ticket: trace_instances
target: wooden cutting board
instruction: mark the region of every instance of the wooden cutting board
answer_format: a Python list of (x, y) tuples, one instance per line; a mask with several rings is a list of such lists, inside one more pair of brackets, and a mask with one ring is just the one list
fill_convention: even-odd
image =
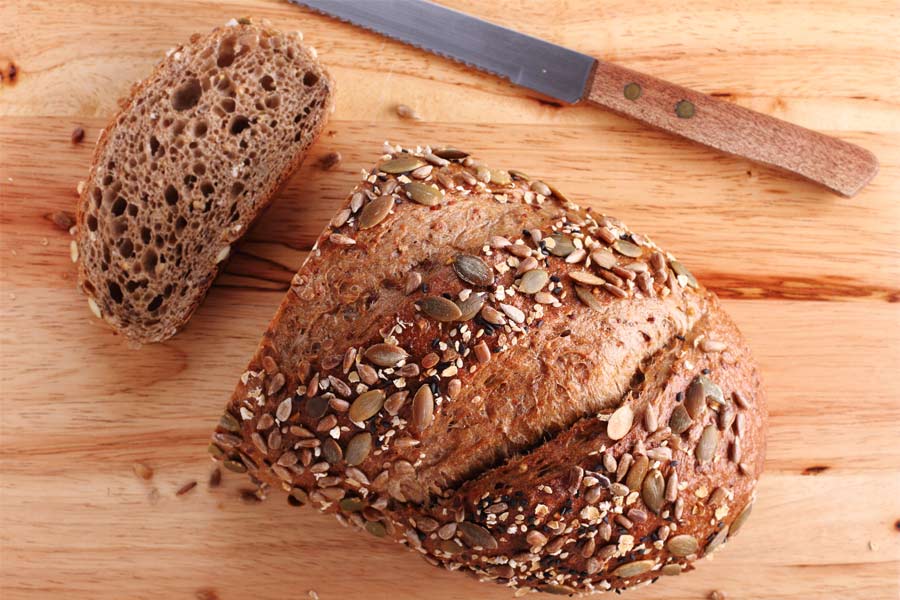
[[(900, 593), (900, 254), (900, 48), (900, 7), (895, 0), (698, 1), (550, 0), (538, 2), (452, 0), (448, 5), (859, 143), (879, 155), (883, 171), (860, 197), (849, 201), (737, 159), (714, 154), (594, 109), (556, 107), (494, 79), (278, 1), (209, 1), (11, 0), (0, 5), (0, 198), (0, 362), (2, 366), (0, 460), (0, 596), (5, 600), (46, 598), (297, 599), (314, 590), (321, 599), (511, 598), (511, 591), (433, 568), (401, 547), (344, 529), (333, 518), (290, 507), (278, 493), (263, 503), (241, 501), (242, 477), (227, 476), (219, 489), (208, 489), (207, 436), (297, 267), (336, 205), (380, 151), (381, 142), (450, 144), (472, 150), (493, 165), (521, 169), (551, 181), (581, 202), (618, 216), (678, 254), (723, 299), (756, 351), (769, 389), (771, 421), (767, 468), (753, 517), (739, 537), (691, 574), (627, 594), (631, 598), (703, 598), (714, 589), (732, 598), (897, 598)], [(76, 293), (67, 232), (56, 229), (47, 215), (74, 208), (76, 182), (86, 175), (92, 143), (133, 81), (146, 75), (167, 49), (230, 18), (249, 14), (270, 19), (281, 28), (302, 30), (338, 79), (337, 111), (308, 161), (246, 241), (187, 329), (168, 343), (133, 349), (90, 316), (84, 298)], [(344, 161), (327, 174), (316, 166), (316, 158), (338, 150)], [(414, 107), (424, 121), (400, 121), (393, 109), (398, 102)], [(138, 479), (132, 469), (137, 461), (153, 468), (151, 480)], [(86, 142), (74, 147), (69, 136), (76, 125), (87, 130)], [(200, 483), (183, 497), (175, 491), (192, 480)]]

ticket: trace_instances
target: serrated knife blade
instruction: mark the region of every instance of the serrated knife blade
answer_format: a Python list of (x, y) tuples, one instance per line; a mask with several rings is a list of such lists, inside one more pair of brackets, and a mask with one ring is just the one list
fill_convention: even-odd
[(546, 96), (568, 103), (575, 103), (581, 100), (589, 83), (596, 61), (593, 57), (488, 22), (425, 0), (289, 0), (295, 3), (339, 19), (496, 75)]
[(720, 151), (793, 173), (822, 185), (843, 196), (854, 196), (878, 173), (878, 161), (872, 153), (858, 146), (698, 92), (482, 20), (426, 0), (289, 0), (294, 3), (496, 75), (543, 95), (570, 104), (581, 102), (601, 107)]

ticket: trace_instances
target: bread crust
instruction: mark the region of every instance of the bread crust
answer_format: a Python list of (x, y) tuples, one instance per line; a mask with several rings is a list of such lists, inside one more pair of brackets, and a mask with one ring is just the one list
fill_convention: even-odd
[[(230, 246), (244, 236), (260, 218), (289, 177), (303, 162), (307, 150), (324, 131), (328, 116), (333, 110), (334, 80), (318, 61), (314, 48), (299, 45), (300, 33), (285, 35), (271, 27), (267, 21), (254, 22), (249, 19), (241, 19), (217, 28), (205, 35), (194, 34), (188, 44), (171, 49), (147, 78), (134, 84), (128, 97), (119, 101), (120, 109), (100, 133), (92, 157), (92, 165), (87, 179), (80, 192), (76, 213), (76, 228), (78, 286), (87, 296), (91, 310), (121, 334), (136, 342), (145, 343), (164, 341), (172, 336), (185, 325), (202, 302), (214, 279), (225, 266), (230, 256)], [(295, 143), (289, 158), (281, 166), (271, 165), (275, 177), (267, 177), (266, 185), (246, 203), (253, 207), (231, 227), (222, 230), (216, 240), (204, 240), (221, 248), (226, 257), (220, 260), (214, 252), (205, 266), (209, 268), (202, 274), (194, 273), (194, 286), (187, 295), (187, 303), (175, 314), (160, 318), (158, 323), (147, 324), (141, 315), (124, 311), (117, 307), (103, 288), (106, 273), (91, 268), (85, 259), (90, 247), (99, 242), (86, 225), (91, 195), (98, 189), (107, 161), (120, 159), (110, 153), (109, 143), (117, 128), (142, 126), (126, 123), (148, 90), (167, 77), (180, 83), (185, 65), (180, 62), (183, 54), (199, 55), (204, 49), (214, 49), (226, 38), (239, 38), (246, 35), (286, 39), (297, 48), (296, 62), (315, 72), (318, 78), (316, 94), (322, 94), (324, 101), (310, 118), (313, 125), (308, 138)]]
[[(740, 333), (718, 302), (675, 258), (613, 218), (592, 215), (552, 188), (521, 173), (494, 170), (460, 152), (425, 149), (392, 149), (353, 191), (304, 263), (235, 391), (210, 445), (212, 455), (234, 471), (248, 471), (264, 487), (283, 487), (293, 505), (309, 503), (377, 536), (392, 538), (422, 554), (428, 562), (515, 587), (565, 594), (627, 588), (691, 569), (693, 562), (723, 544), (745, 521), (765, 459), (766, 403), (759, 372)], [(467, 300), (484, 293), (484, 305), (474, 319)]]

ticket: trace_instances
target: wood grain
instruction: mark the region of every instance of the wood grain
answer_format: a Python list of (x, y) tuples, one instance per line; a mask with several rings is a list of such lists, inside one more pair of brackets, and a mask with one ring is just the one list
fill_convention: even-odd
[[(0, 4), (0, 69), (17, 64), (17, 82), (0, 84), (0, 590), (3, 600), (161, 598), (210, 600), (302, 598), (312, 589), (323, 599), (511, 598), (509, 591), (435, 569), (401, 548), (343, 529), (330, 517), (289, 507), (279, 495), (259, 504), (241, 501), (242, 477), (226, 477), (220, 489), (207, 489), (206, 438), (289, 281), (336, 204), (378, 152), (382, 141), (447, 143), (472, 149), (490, 163), (543, 176), (579, 200), (619, 217), (674, 251), (723, 298), (762, 363), (770, 397), (771, 423), (767, 469), (754, 515), (737, 539), (691, 574), (628, 593), (628, 598), (701, 598), (717, 588), (733, 599), (896, 599), (900, 594), (900, 341), (900, 86), (897, 3), (892, 0), (696, 1), (687, 13), (679, 3), (569, 0), (533, 2), (453, 0), (451, 6), (862, 145), (882, 159), (881, 174), (854, 200), (837, 198), (811, 184), (675, 139), (595, 108), (549, 106), (502, 82), (277, 1), (254, 0), (129, 2), (100, 0), (15, 1)], [(92, 318), (75, 286), (66, 233), (55, 228), (47, 215), (73, 208), (75, 183), (86, 175), (91, 144), (134, 79), (144, 76), (168, 47), (243, 13), (267, 17), (284, 29), (302, 29), (338, 79), (338, 109), (326, 134), (231, 263), (187, 328), (168, 343), (134, 350)], [(315, 159), (336, 149), (345, 160), (328, 174), (315, 167)], [(393, 110), (398, 101), (414, 107), (424, 122), (400, 121)], [(154, 468), (150, 482), (134, 476), (136, 460)], [(86, 143), (73, 147), (69, 135), (76, 125), (86, 128)], [(200, 484), (182, 497), (174, 493), (192, 479)]]
[(597, 106), (609, 109), (661, 130), (699, 143), (714, 149), (797, 175), (820, 184), (845, 197), (854, 197), (878, 173), (878, 160), (869, 150), (832, 136), (828, 136), (705, 94), (601, 60), (597, 62), (586, 101)]

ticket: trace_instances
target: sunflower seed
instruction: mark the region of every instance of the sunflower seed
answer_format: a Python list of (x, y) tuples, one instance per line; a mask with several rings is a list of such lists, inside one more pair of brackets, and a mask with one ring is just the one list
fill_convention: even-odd
[(270, 432), (267, 438), (267, 446), (271, 449), (280, 450), (282, 446), (282, 436), (280, 430), (277, 428), (273, 428)]
[(600, 275), (603, 279), (612, 284), (620, 287), (624, 285), (624, 281), (619, 277), (610, 271), (604, 269), (600, 271)]
[(619, 298), (624, 298), (628, 297), (628, 293), (620, 287), (613, 285), (609, 283), (604, 283), (602, 286), (604, 290), (615, 296)]
[(583, 261), (587, 255), (587, 251), (582, 248), (577, 248), (572, 252), (564, 259), (567, 264), (575, 264)]
[(394, 200), (392, 196), (387, 195), (383, 195), (365, 205), (360, 214), (359, 219), (359, 229), (368, 229), (377, 225), (389, 214), (394, 205)]
[(576, 250), (572, 240), (570, 237), (559, 233), (554, 233), (548, 238), (554, 240), (554, 245), (549, 248), (552, 255), (562, 257), (568, 256)]
[(455, 302), (441, 296), (432, 296), (427, 298), (422, 299), (419, 303), (420, 308), (425, 315), (437, 321), (444, 322), (450, 322), (461, 318), (462, 312)]
[(413, 170), (410, 174), (411, 177), (422, 180), (427, 178), (432, 173), (433, 169), (433, 165), (426, 165)]
[(322, 445), (322, 454), (326, 461), (331, 464), (338, 463), (343, 457), (343, 451), (338, 443), (333, 438), (328, 438)]
[(396, 158), (390, 159), (378, 165), (378, 169), (384, 173), (397, 174), (406, 173), (426, 164), (423, 160), (411, 155), (406, 155)]
[(443, 197), (440, 190), (433, 185), (417, 181), (412, 181), (403, 185), (405, 191), (412, 200), (421, 205), (429, 207), (439, 205)]
[(632, 577), (648, 572), (655, 565), (655, 561), (651, 560), (641, 560), (627, 563), (620, 565), (610, 574), (615, 577), (625, 578)]
[(473, 523), (466, 521), (458, 522), (457, 530), (462, 541), (470, 548), (483, 548), (487, 550), (493, 550), (498, 548), (497, 542), (487, 529)]
[(478, 166), (476, 170), (476, 179), (486, 184), (491, 182), (491, 170), (484, 166)]
[(648, 404), (644, 414), (644, 428), (650, 433), (655, 432), (658, 428), (658, 411), (655, 405)]
[(375, 384), (378, 380), (378, 376), (376, 370), (367, 364), (359, 364), (357, 367), (357, 372), (362, 382), (370, 386)]
[(388, 397), (384, 404), (385, 410), (391, 415), (396, 415), (405, 403), (407, 397), (409, 393), (406, 389), (401, 391), (395, 392)]
[(339, 396), (344, 397), (348, 397), (352, 393), (350, 388), (345, 382), (338, 378), (330, 375), (328, 377), (331, 389)]
[(668, 424), (674, 434), (680, 434), (689, 429), (692, 423), (692, 419), (683, 405), (679, 404), (674, 409), (670, 417)]
[(544, 196), (550, 196), (553, 194), (547, 184), (539, 180), (532, 181), (530, 186), (531, 190), (535, 192)]
[(616, 472), (616, 477), (617, 481), (622, 481), (627, 474), (633, 462), (633, 456), (629, 453), (624, 453), (619, 461), (619, 463)]
[(706, 353), (714, 353), (721, 352), (727, 349), (727, 345), (725, 343), (704, 338), (701, 342), (700, 345), (701, 350)]
[(549, 280), (549, 275), (547, 271), (542, 269), (534, 269), (524, 273), (518, 285), (519, 291), (526, 294), (534, 294), (538, 292), (546, 285)]
[(414, 397), (412, 408), (411, 426), (416, 432), (421, 432), (428, 428), (433, 421), (434, 411), (434, 398), (429, 384), (424, 384), (419, 387)]
[(574, 588), (566, 585), (558, 584), (541, 584), (537, 589), (541, 592), (553, 595), (564, 595), (568, 596), (574, 594), (577, 590)]
[(604, 309), (604, 304), (587, 288), (575, 285), (575, 291), (576, 295), (585, 305), (594, 310), (600, 311)]
[(455, 536), (457, 525), (455, 522), (450, 522), (440, 527), (437, 532), (438, 537), (442, 540), (449, 540)]
[(704, 386), (699, 378), (695, 378), (688, 387), (685, 395), (684, 406), (691, 418), (695, 419), (703, 414), (706, 409), (706, 395)]
[(649, 460), (647, 456), (643, 455), (639, 455), (634, 461), (627, 474), (625, 481), (626, 486), (633, 491), (639, 491), (641, 488), (644, 480), (649, 468)]
[(367, 432), (356, 434), (348, 443), (344, 454), (346, 463), (348, 466), (356, 466), (363, 462), (368, 456), (372, 447), (372, 434)]
[(742, 453), (740, 439), (740, 437), (735, 437), (732, 441), (730, 448), (730, 453), (729, 455), (732, 462), (737, 463), (741, 463)]
[(666, 461), (671, 460), (672, 456), (672, 449), (667, 446), (658, 446), (660, 447), (653, 448), (647, 451), (647, 455), (651, 460)]
[(592, 286), (601, 286), (607, 282), (603, 279), (585, 271), (572, 271), (568, 273), (570, 278), (579, 283)]
[(268, 448), (265, 441), (262, 437), (257, 431), (251, 434), (250, 438), (252, 442), (259, 452), (263, 454), (268, 454)]
[(738, 413), (735, 417), (734, 423), (734, 427), (735, 431), (737, 437), (744, 437), (746, 430), (746, 419), (744, 413)]
[(719, 531), (713, 539), (708, 543), (703, 552), (703, 556), (707, 556), (710, 554), (723, 543), (725, 542), (728, 537), (730, 527), (727, 524), (723, 529)]
[(612, 243), (612, 248), (620, 254), (633, 258), (641, 257), (643, 252), (640, 246), (626, 240), (619, 239)]
[(531, 255), (532, 249), (528, 246), (523, 243), (516, 243), (506, 247), (507, 251), (517, 257), (523, 259)]
[(667, 541), (666, 546), (667, 550), (672, 554), (679, 557), (685, 557), (696, 553), (699, 548), (699, 544), (696, 538), (693, 536), (684, 534), (686, 535), (678, 535), (671, 538)]
[(235, 433), (239, 433), (241, 430), (240, 424), (236, 418), (228, 412), (224, 412), (220, 418), (219, 426), (228, 431)]
[(519, 277), (524, 273), (539, 267), (539, 263), (533, 256), (529, 256), (519, 262), (519, 264), (516, 269), (516, 276)]
[(289, 467), (294, 465), (298, 463), (299, 458), (295, 452), (289, 450), (285, 452), (281, 455), (277, 461), (277, 464), (284, 467)]
[(288, 420), (291, 415), (293, 408), (293, 401), (290, 396), (282, 400), (279, 404), (275, 412), (275, 416), (279, 421), (283, 422)]
[(718, 414), (717, 422), (719, 429), (724, 431), (730, 428), (735, 418), (735, 411), (733, 405), (727, 404), (721, 408)]
[(729, 536), (734, 536), (743, 526), (746, 521), (750, 515), (752, 511), (753, 504), (749, 503), (739, 514), (730, 526), (730, 531)]
[(530, 547), (541, 547), (545, 546), (548, 540), (546, 536), (540, 532), (536, 530), (530, 530), (526, 535), (526, 540)]
[(519, 180), (528, 181), (531, 179), (527, 174), (523, 172), (518, 170), (510, 169), (509, 174), (514, 178)]
[(460, 254), (455, 257), (453, 264), (453, 268), (459, 278), (465, 282), (475, 286), (480, 286), (484, 287), (492, 285), (494, 281), (493, 271), (483, 260), (475, 256), (464, 254)]
[(719, 433), (715, 425), (708, 425), (703, 429), (695, 451), (695, 455), (699, 463), (704, 463), (709, 461), (714, 457), (718, 443)]
[(393, 344), (383, 343), (371, 345), (365, 352), (365, 357), (374, 364), (381, 367), (395, 367), (399, 362), (408, 358), (408, 354), (401, 348)]
[(672, 260), (669, 264), (677, 276), (683, 276), (686, 280), (688, 285), (693, 288), (698, 288), (699, 286), (697, 281), (690, 271), (677, 260)]
[(384, 403), (386, 393), (382, 390), (371, 390), (359, 395), (351, 405), (348, 414), (351, 420), (360, 424), (375, 415), (380, 411)]
[(678, 493), (678, 484), (679, 484), (677, 471), (673, 469), (666, 483), (665, 494), (665, 500), (672, 502), (676, 500)]
[(243, 441), (241, 437), (235, 435), (217, 432), (213, 433), (213, 440), (218, 444), (230, 448), (234, 448), (240, 445)]
[(509, 318), (516, 323), (519, 324), (523, 323), (525, 320), (525, 316), (523, 312), (518, 308), (512, 305), (500, 303), (500, 308), (503, 313)]
[(458, 301), (457, 304), (460, 310), (461, 314), (458, 320), (461, 321), (467, 321), (473, 319), (483, 307), (485, 300), (484, 294), (480, 293), (476, 293), (470, 295), (466, 300)]
[(665, 481), (661, 473), (658, 470), (654, 469), (648, 473), (643, 482), (641, 492), (641, 496), (644, 503), (652, 512), (659, 514), (664, 504)]
[(617, 260), (613, 253), (609, 249), (600, 247), (593, 250), (590, 256), (592, 261), (598, 266), (605, 269), (609, 269), (617, 265)]
[(745, 395), (739, 391), (735, 390), (732, 394), (732, 398), (739, 408), (746, 410), (751, 406)]
[(660, 572), (666, 576), (675, 576), (680, 575), (683, 569), (682, 565), (675, 563), (671, 563), (673, 564), (668, 564), (663, 567)]
[(405, 279), (404, 286), (405, 294), (408, 295), (419, 289), (421, 285), (423, 280), (422, 275), (418, 272), (414, 271), (410, 271), (407, 275)]
[(487, 322), (493, 325), (504, 325), (506, 322), (505, 318), (502, 313), (501, 313), (489, 305), (485, 305), (481, 311), (481, 317)]
[(627, 404), (618, 408), (611, 416), (607, 424), (607, 436), (613, 440), (618, 440), (623, 438), (632, 428), (634, 417), (634, 413), (632, 408)]
[(350, 204), (350, 209), (352, 213), (356, 213), (363, 205), (365, 199), (365, 195), (361, 192), (356, 192), (351, 195)]

